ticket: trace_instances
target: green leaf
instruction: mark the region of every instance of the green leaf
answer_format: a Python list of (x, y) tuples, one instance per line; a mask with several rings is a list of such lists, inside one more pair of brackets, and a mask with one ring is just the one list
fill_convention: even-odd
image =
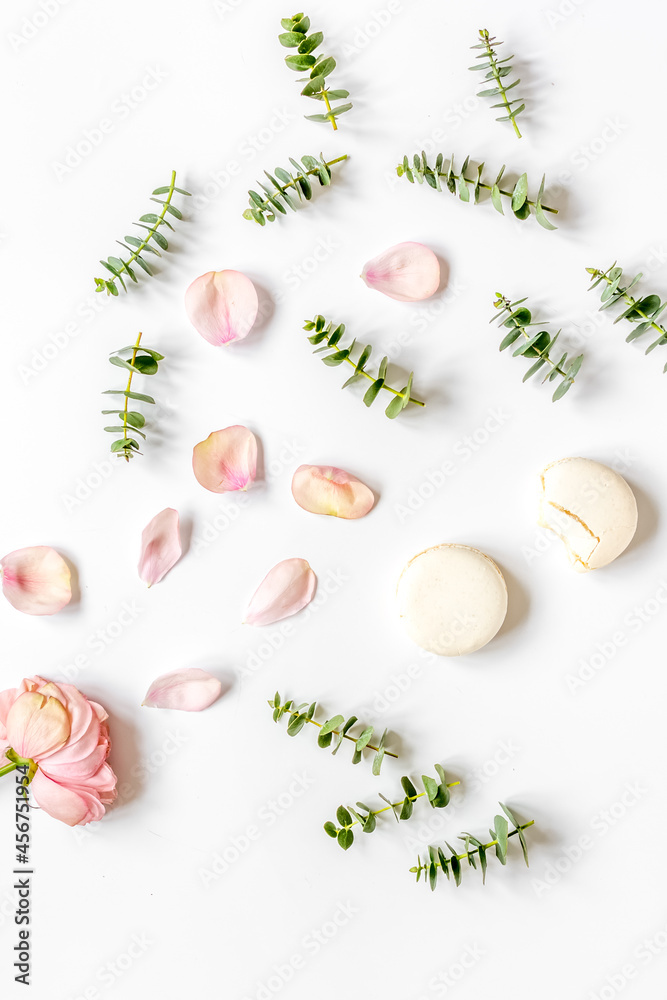
[(342, 805), (338, 807), (336, 815), (338, 823), (342, 826), (348, 826), (352, 825), (352, 818), (350, 814), (346, 808)]
[(305, 38), (301, 35), (301, 40), (298, 44), (298, 52), (302, 54), (306, 54), (310, 53), (322, 43), (324, 37), (321, 32), (315, 32)]
[(342, 829), (338, 831), (337, 839), (339, 844), (343, 850), (348, 850), (354, 840), (354, 835), (352, 830), (348, 829)]
[(327, 821), (324, 825), (324, 829), (327, 834), (331, 837), (335, 839), (337, 836), (337, 830), (335, 826), (331, 821)]
[(512, 194), (511, 205), (512, 209), (515, 214), (524, 206), (527, 198), (527, 191), (528, 187), (527, 174), (523, 173), (517, 181)]
[(118, 394), (136, 400), (155, 404), (154, 398), (148, 395), (126, 390), (105, 390), (103, 394)]
[(304, 35), (299, 32), (290, 31), (279, 34), (278, 38), (281, 44), (286, 47), (296, 47), (302, 44)]
[(315, 57), (309, 54), (296, 54), (285, 57), (286, 64), (292, 69), (296, 71), (303, 71), (313, 67), (316, 61)]
[(384, 384), (384, 379), (376, 379), (371, 385), (366, 392), (363, 398), (364, 404), (368, 407), (370, 407), (380, 392)]

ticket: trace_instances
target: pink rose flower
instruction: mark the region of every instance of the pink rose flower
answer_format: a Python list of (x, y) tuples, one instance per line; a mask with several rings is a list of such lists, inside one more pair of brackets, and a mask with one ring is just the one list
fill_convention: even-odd
[(51, 816), (71, 826), (83, 825), (103, 817), (106, 805), (114, 801), (116, 794), (116, 776), (107, 762), (110, 746), (107, 712), (98, 704), (89, 700), (72, 684), (55, 684), (37, 676), (22, 681), (20, 687), (0, 692), (0, 775), (22, 766), (28, 766), (28, 778), (36, 803)]

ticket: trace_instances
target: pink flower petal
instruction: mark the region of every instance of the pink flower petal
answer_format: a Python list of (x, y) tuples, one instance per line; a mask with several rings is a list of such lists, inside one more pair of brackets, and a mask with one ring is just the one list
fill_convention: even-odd
[(151, 685), (142, 704), (147, 707), (176, 709), (184, 711), (200, 711), (210, 706), (221, 695), (222, 687), (221, 681), (205, 671), (198, 668), (187, 668), (160, 676)]
[(390, 248), (364, 265), (361, 277), (367, 285), (396, 300), (403, 301), (418, 301), (430, 297), (437, 291), (440, 281), (440, 266), (436, 255), (426, 246), (413, 242), (405, 242)]
[(50, 615), (59, 611), (68, 604), (71, 598), (71, 573), (65, 561), (54, 549), (47, 546), (34, 546), (13, 551), (0, 560), (3, 593), (13, 607), (22, 612), (33, 615)]
[(211, 433), (206, 440), (197, 444), (193, 451), (193, 471), (198, 482), (205, 488), (215, 493), (223, 493), (240, 490), (245, 492), (255, 479), (257, 456), (257, 442), (254, 434), (245, 427), (239, 424)]
[(293, 615), (309, 604), (315, 593), (317, 582), (315, 574), (306, 560), (301, 558), (291, 558), (282, 561), (272, 568), (262, 582), (251, 599), (245, 617), (245, 623), (256, 626), (267, 625)]
[(354, 476), (338, 468), (325, 466), (303, 465), (295, 471), (292, 483), (292, 493), (298, 505), (304, 509), (313, 513), (331, 515), (347, 519), (355, 519), (365, 516), (373, 507), (375, 499), (371, 490)]
[(165, 575), (180, 559), (182, 552), (179, 528), (179, 516), (177, 511), (171, 508), (167, 508), (152, 519), (142, 532), (141, 549), (141, 554), (138, 568), (140, 579), (149, 586), (160, 581)]
[(255, 323), (258, 310), (258, 296), (252, 281), (242, 273), (234, 270), (208, 271), (195, 279), (185, 293), (185, 306), (190, 321), (201, 336), (214, 346), (222, 346), (245, 338)]
[(53, 780), (39, 770), (33, 779), (30, 788), (39, 807), (54, 818), (59, 820), (70, 826), (83, 825), (102, 818), (105, 812), (103, 801), (95, 791), (88, 790), (85, 786), (80, 787), (63, 784)]
[(62, 747), (67, 741), (70, 735), (70, 718), (64, 705), (57, 698), (43, 695), (35, 691), (22, 693), (12, 705), (7, 717), (7, 740), (9, 744), (19, 756), (36, 760)]

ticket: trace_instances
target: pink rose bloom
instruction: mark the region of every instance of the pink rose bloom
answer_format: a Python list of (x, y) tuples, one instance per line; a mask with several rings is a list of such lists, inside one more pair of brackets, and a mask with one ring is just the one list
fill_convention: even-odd
[(28, 765), (30, 774), (34, 773), (30, 784), (36, 803), (51, 816), (71, 826), (81, 825), (103, 818), (106, 806), (116, 798), (116, 776), (107, 762), (110, 746), (107, 714), (99, 704), (89, 700), (72, 684), (57, 684), (37, 677), (22, 680), (20, 687), (0, 692), (0, 765), (6, 774), (20, 757), (19, 763)]

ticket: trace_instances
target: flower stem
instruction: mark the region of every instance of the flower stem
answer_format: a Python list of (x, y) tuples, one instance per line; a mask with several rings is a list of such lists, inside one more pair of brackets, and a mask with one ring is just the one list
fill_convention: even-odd
[[(522, 831), (534, 824), (534, 819), (524, 824), (521, 824), (516, 828), (508, 833), (508, 838), (517, 834), (520, 830)], [(458, 860), (464, 860), (468, 858), (468, 854), (479, 854), (479, 848), (472, 848), (470, 852), (454, 855), (446, 860), (451, 861), (454, 856)], [(421, 863), (409, 870), (414, 873), (422, 870), (427, 871), (431, 863), (422, 865)], [(481, 846), (485, 851), (498, 844), (497, 838)], [(436, 867), (441, 867), (441, 862), (433, 860)]]
[[(129, 394), (131, 388), (134, 371), (130, 371), (125, 392), (125, 400), (123, 412), (123, 440), (127, 439), (128, 427), (128, 423), (127, 419), (129, 400)], [(139, 332), (137, 339), (133, 348), (133, 352), (129, 363), (134, 366), (142, 336), (142, 332)], [(126, 462), (130, 462), (130, 456), (126, 451), (124, 455)]]
[[(322, 729), (323, 724), (311, 719), (306, 718), (306, 721)], [(303, 714), (296, 710), (288, 710), (287, 714), (291, 716), (297, 716)], [(356, 738), (347, 734), (343, 734), (344, 738), (355, 743), (358, 742)], [(368, 749), (378, 752), (380, 748), (370, 743), (366, 744)], [(385, 755), (399, 759), (397, 754), (385, 749)], [(331, 730), (333, 735), (340, 735), (339, 730)], [(273, 707), (273, 702), (269, 701), (269, 705)]]
[(481, 29), (479, 34), (486, 47), (486, 52), (497, 87), (500, 92), (501, 99), (509, 117), (518, 138), (522, 137), (514, 117), (511, 112), (511, 106), (508, 101), (506, 90), (498, 69), (495, 53), (489, 41), (489, 32), (485, 29)]
[(332, 111), (328, 97), (327, 89), (322, 88), (321, 92), (327, 111), (330, 120), (334, 130), (337, 130), (337, 125), (336, 121), (335, 116)]

